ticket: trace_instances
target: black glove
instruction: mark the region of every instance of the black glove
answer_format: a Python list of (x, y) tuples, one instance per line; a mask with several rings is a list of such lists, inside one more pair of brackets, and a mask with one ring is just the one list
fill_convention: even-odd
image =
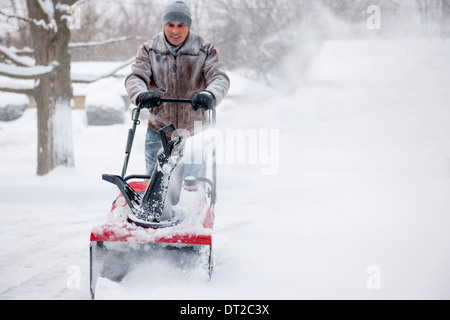
[(155, 108), (161, 106), (162, 103), (160, 95), (156, 92), (152, 91), (148, 91), (139, 95), (137, 99), (137, 102), (140, 107), (149, 109), (151, 108)]
[(192, 107), (194, 111), (196, 111), (200, 108), (207, 110), (213, 109), (214, 105), (215, 107), (216, 100), (213, 94), (208, 91), (201, 91), (201, 92), (195, 95), (192, 101)]

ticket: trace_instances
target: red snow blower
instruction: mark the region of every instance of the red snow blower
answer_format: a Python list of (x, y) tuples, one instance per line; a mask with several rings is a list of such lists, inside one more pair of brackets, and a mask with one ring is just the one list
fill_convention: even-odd
[[(106, 181), (116, 185), (121, 192), (114, 201), (106, 223), (92, 229), (90, 239), (90, 293), (94, 300), (97, 281), (100, 277), (117, 282), (122, 281), (133, 267), (146, 259), (170, 258), (170, 262), (183, 270), (193, 270), (209, 280), (212, 272), (212, 233), (214, 218), (214, 207), (216, 200), (216, 172), (215, 149), (208, 146), (208, 153), (203, 150), (201, 170), (186, 170), (188, 165), (184, 159), (186, 138), (179, 135), (172, 124), (160, 129), (160, 135), (163, 147), (158, 153), (158, 160), (152, 175), (126, 175), (129, 160), (137, 125), (140, 124), (139, 116), (142, 108), (139, 106), (133, 110), (132, 117), (133, 125), (129, 130), (125, 153), (125, 159), (121, 176), (105, 174), (101, 177)], [(162, 102), (181, 103), (191, 103), (192, 100), (162, 99)], [(215, 109), (209, 111), (209, 124), (215, 123)]]

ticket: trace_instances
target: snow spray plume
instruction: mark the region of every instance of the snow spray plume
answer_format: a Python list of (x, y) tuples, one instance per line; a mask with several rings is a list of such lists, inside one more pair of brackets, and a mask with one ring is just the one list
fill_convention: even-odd
[(202, 126), (202, 122), (196, 122), (194, 133), (192, 138), (187, 130), (182, 131), (180, 134), (185, 137), (191, 137), (186, 143), (183, 160), (185, 164), (192, 165), (211, 164), (212, 159), (210, 156), (215, 149), (215, 161), (220, 165), (247, 165), (259, 167), (259, 173), (264, 176), (274, 175), (278, 173), (280, 164), (279, 160), (280, 146), (280, 129), (234, 128), (226, 128), (216, 127), (203, 130)]
[(280, 33), (285, 35), (284, 43), (286, 47), (290, 48), (287, 54), (280, 64), (280, 71), (277, 75), (277, 87), (285, 93), (292, 93), (304, 82), (308, 74), (309, 69), (320, 52), (324, 41), (329, 39), (346, 38), (350, 37), (351, 30), (349, 23), (345, 20), (333, 14), (329, 7), (315, 1), (303, 5), (300, 18), (298, 23), (293, 30), (285, 30)]
[[(408, 1), (377, 1), (377, 6), (370, 1), (345, 0), (337, 4), (332, 1), (323, 0), (298, 4), (299, 18), (296, 29), (289, 26), (285, 30), (281, 30), (276, 36), (281, 39), (281, 44), (285, 52), (291, 52), (281, 61), (278, 73), (274, 74), (276, 81), (273, 81), (280, 89), (288, 93), (295, 92), (298, 87), (302, 85), (309, 75), (309, 69), (321, 51), (323, 43), (328, 40), (356, 39), (363, 40), (372, 39), (432, 37), (444, 37), (450, 35), (450, 7), (445, 6), (443, 1), (431, 1), (423, 3)], [(267, 39), (269, 45), (272, 39)]]

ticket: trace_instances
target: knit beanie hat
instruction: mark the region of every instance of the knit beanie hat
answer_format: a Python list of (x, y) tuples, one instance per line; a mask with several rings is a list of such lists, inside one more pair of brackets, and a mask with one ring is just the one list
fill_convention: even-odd
[(163, 26), (172, 21), (177, 21), (183, 23), (188, 26), (189, 30), (190, 29), (192, 20), (191, 19), (191, 15), (190, 10), (186, 3), (182, 1), (177, 1), (173, 3), (168, 5), (167, 5), (163, 12), (162, 19)]

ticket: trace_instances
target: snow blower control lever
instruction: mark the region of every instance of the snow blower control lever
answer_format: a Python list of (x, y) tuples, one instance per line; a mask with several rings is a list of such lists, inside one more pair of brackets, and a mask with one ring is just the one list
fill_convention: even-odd
[[(176, 131), (175, 127), (172, 124), (165, 127), (160, 130), (160, 135), (163, 147), (166, 157), (170, 157), (171, 154), (174, 147), (179, 141), (179, 136)], [(175, 138), (169, 141), (166, 135), (169, 131), (174, 137)]]

